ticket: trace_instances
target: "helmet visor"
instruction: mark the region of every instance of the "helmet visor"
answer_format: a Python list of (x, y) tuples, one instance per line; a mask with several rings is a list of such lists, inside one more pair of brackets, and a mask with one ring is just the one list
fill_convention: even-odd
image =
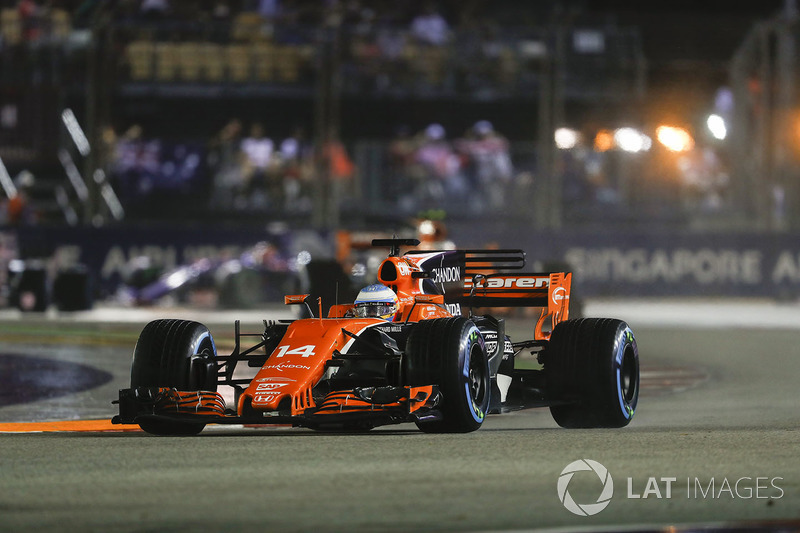
[(392, 317), (396, 311), (397, 307), (394, 303), (380, 302), (363, 302), (357, 304), (355, 307), (355, 316), (361, 318), (380, 318), (387, 319)]

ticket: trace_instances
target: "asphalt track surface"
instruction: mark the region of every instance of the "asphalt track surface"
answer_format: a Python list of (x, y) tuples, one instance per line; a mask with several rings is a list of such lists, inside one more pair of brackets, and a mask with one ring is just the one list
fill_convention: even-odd
[[(566, 430), (557, 427), (546, 408), (489, 417), (481, 430), (467, 435), (427, 435), (408, 424), (359, 434), (324, 434), (282, 427), (250, 428), (209, 426), (198, 438), (159, 438), (137, 431), (91, 431), (107, 426), (117, 389), (127, 387), (131, 350), (139, 330), (151, 317), (176, 315), (208, 321), (220, 346), (230, 342), (234, 313), (208, 315), (191, 311), (137, 310), (119, 313), (103, 309), (84, 314), (23, 317), (12, 311), (0, 311), (0, 436), (0, 531), (420, 531), (645, 530), (727, 528), (800, 531), (800, 394), (796, 385), (800, 370), (800, 304), (729, 302), (588, 302), (586, 315), (619, 317), (630, 322), (637, 336), (642, 365), (642, 392), (636, 417), (629, 427), (617, 430)], [(584, 458), (605, 466), (614, 486), (606, 508), (592, 516), (576, 516), (559, 501), (558, 480), (566, 466)], [(565, 486), (574, 503), (594, 504), (605, 486), (593, 471), (577, 471)], [(513, 339), (528, 338), (529, 319), (512, 319), (509, 329)], [(243, 327), (269, 316), (243, 314)]]

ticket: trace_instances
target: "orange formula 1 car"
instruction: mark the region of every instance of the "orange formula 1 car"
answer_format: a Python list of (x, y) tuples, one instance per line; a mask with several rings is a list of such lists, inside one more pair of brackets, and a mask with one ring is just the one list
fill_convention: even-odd
[[(381, 239), (372, 244), (392, 249), (379, 268), (378, 283), (363, 290), (355, 304), (333, 305), (327, 317), (265, 322), (263, 333), (243, 334), (235, 323), (235, 346), (231, 355), (219, 355), (207, 326), (186, 320), (155, 320), (144, 327), (134, 350), (130, 388), (119, 391), (117, 423), (136, 423), (150, 433), (165, 435), (197, 435), (208, 424), (288, 424), (320, 430), (362, 431), (381, 425), (412, 422), (425, 432), (469, 432), (479, 429), (488, 414), (548, 405), (557, 424), (571, 428), (626, 426), (635, 414), (639, 388), (639, 364), (636, 340), (626, 322), (604, 318), (568, 319), (571, 273), (524, 273), (525, 253), (519, 250), (461, 250), (400, 252), (400, 247), (419, 244), (415, 239)], [(512, 306), (535, 307), (541, 309), (530, 339), (513, 343), (505, 333), (505, 321), (487, 314), (476, 316), (472, 310)], [(285, 297), (286, 304), (314, 307), (305, 294)], [(222, 386), (233, 392), (234, 404), (229, 406), (218, 390)], [(242, 339), (259, 339), (255, 345), (242, 349)], [(248, 377), (241, 377), (240, 362), (250, 369)]]

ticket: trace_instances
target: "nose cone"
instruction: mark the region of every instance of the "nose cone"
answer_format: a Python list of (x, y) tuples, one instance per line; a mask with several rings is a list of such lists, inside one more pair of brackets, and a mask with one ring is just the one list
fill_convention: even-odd
[(252, 398), (251, 404), (253, 408), (263, 411), (268, 411), (277, 410), (280, 403), (287, 397), (291, 398), (298, 392), (297, 381), (289, 378), (273, 377), (265, 377), (253, 382), (247, 391)]

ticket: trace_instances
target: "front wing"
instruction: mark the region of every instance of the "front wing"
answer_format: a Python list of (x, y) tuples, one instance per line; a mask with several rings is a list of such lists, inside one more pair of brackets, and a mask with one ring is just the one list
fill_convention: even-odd
[(188, 423), (266, 425), (284, 424), (315, 429), (334, 428), (366, 428), (399, 423), (432, 421), (441, 419), (441, 414), (437, 408), (441, 397), (437, 385), (415, 387), (368, 387), (333, 391), (317, 406), (305, 409), (302, 415), (292, 415), (275, 412), (257, 412), (241, 416), (225, 408), (225, 401), (219, 393), (208, 391), (179, 391), (173, 388), (160, 387), (125, 389), (119, 390), (119, 415), (112, 417), (113, 424), (135, 424), (148, 419), (157, 419)]

